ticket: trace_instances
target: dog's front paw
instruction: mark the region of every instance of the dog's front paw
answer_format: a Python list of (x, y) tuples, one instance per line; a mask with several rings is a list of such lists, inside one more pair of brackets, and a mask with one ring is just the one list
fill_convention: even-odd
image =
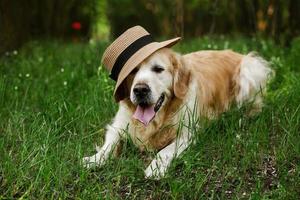
[(98, 152), (98, 153), (90, 157), (85, 157), (82, 159), (82, 163), (85, 168), (93, 168), (99, 166), (101, 166), (104, 162), (104, 156), (100, 153), (102, 152)]
[(87, 168), (90, 169), (88, 168), (93, 168), (97, 166), (97, 161), (95, 156), (90, 156), (92, 157), (85, 157), (82, 159), (82, 163), (83, 167)]
[(145, 171), (145, 178), (152, 178), (158, 180), (164, 177), (168, 167), (168, 163), (166, 163), (161, 160), (154, 159), (151, 163), (147, 168)]

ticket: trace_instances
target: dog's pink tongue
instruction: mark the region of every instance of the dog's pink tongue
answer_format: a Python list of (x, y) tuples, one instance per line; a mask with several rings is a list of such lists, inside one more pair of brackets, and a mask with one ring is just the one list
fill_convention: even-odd
[(133, 117), (141, 122), (146, 126), (148, 125), (150, 121), (154, 118), (155, 115), (154, 106), (151, 106), (144, 108), (138, 105), (134, 114)]

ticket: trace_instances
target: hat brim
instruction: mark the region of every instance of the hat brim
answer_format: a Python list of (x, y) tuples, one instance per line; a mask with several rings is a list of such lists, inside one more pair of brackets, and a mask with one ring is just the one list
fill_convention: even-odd
[(148, 57), (158, 50), (165, 47), (170, 47), (176, 44), (176, 43), (182, 38), (178, 37), (166, 41), (160, 42), (154, 42), (147, 45), (142, 48), (133, 55), (124, 65), (121, 71), (120, 72), (115, 86), (114, 95), (116, 102), (118, 102), (126, 97), (126, 92), (121, 90), (120, 86), (133, 69), (135, 68), (141, 63)]

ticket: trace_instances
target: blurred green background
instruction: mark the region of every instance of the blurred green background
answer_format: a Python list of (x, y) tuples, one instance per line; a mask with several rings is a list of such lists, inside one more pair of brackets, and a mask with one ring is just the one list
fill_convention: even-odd
[(100, 40), (105, 40), (114, 38), (128, 28), (137, 24), (144, 26), (147, 30), (157, 37), (169, 37), (173, 36), (194, 37), (202, 36), (208, 34), (240, 34), (250, 36), (272, 37), (278, 43), (282, 45), (289, 45), (292, 38), (296, 37), (300, 32), (300, 0), (187, 0), (138, 0), (63, 0), (0, 0), (0, 53), (16, 49), (26, 42), (30, 40), (45, 38), (57, 38), (71, 40), (75, 41), (95, 39)]
[[(300, 21), (300, 7), (299, 0), (197, 0), (155, 0), (0, 0), (0, 199), (173, 199), (299, 199), (300, 195), (300, 50), (299, 25)], [(217, 119), (209, 122), (201, 121), (194, 144), (178, 159), (173, 161), (165, 178), (160, 181), (145, 179), (143, 171), (155, 156), (153, 152), (139, 152), (130, 140), (126, 140), (119, 158), (110, 158), (104, 167), (93, 170), (84, 169), (81, 164), (82, 157), (95, 154), (95, 145), (102, 146), (104, 138), (105, 125), (109, 123), (117, 109), (117, 105), (113, 99), (114, 82), (108, 78), (108, 73), (103, 66), (99, 67), (102, 53), (111, 41), (126, 29), (137, 24), (142, 25), (159, 40), (181, 35), (185, 39), (173, 47), (175, 51), (185, 53), (200, 50), (215, 50), (230, 49), (245, 54), (251, 51), (256, 51), (269, 62), (276, 75), (269, 85), (263, 110), (259, 115), (250, 118), (244, 115), (247, 106), (238, 109), (234, 108)]]

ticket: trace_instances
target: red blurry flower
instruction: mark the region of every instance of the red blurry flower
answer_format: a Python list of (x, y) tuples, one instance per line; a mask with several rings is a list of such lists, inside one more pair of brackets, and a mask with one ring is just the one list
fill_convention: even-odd
[(80, 22), (76, 21), (74, 22), (73, 22), (71, 26), (73, 28), (71, 29), (77, 30), (81, 30), (82, 27)]

